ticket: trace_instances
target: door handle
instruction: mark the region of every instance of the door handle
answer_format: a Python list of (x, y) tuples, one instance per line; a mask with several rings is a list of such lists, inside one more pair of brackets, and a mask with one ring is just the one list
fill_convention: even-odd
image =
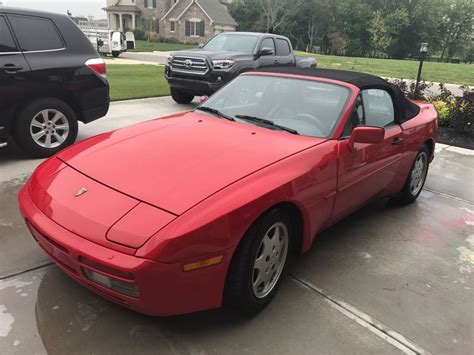
[(278, 60), (275, 59), (274, 62), (274, 64), (278, 64), (279, 63)]
[(19, 71), (23, 70), (23, 67), (15, 65), (16, 64), (6, 64), (3, 66), (3, 70), (8, 74), (14, 74)]
[(400, 145), (404, 143), (404, 142), (403, 138), (397, 137), (395, 137), (392, 142), (392, 145)]

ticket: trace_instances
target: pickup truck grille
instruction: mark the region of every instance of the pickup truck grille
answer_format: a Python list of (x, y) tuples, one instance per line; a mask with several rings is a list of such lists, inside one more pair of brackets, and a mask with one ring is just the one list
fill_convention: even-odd
[(174, 72), (190, 74), (205, 75), (209, 69), (206, 60), (203, 58), (174, 56), (171, 63), (171, 68)]

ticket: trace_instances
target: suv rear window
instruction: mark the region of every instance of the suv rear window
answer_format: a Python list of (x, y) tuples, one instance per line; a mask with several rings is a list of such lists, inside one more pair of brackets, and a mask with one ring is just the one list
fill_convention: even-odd
[(36, 51), (60, 49), (64, 47), (63, 43), (55, 27), (51, 21), (47, 19), (34, 17), (18, 16), (9, 16), (10, 21), (20, 46), (23, 51)]
[(0, 53), (12, 52), (16, 52), (18, 50), (17, 49), (10, 31), (7, 25), (5, 18), (2, 16), (0, 16)]
[(276, 39), (276, 54), (279, 56), (286, 56), (290, 55), (290, 49), (289, 45), (287, 41), (282, 39)]

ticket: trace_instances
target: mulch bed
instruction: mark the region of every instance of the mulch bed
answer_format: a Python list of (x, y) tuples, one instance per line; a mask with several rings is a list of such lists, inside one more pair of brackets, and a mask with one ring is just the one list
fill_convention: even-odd
[(474, 140), (472, 137), (461, 135), (451, 128), (443, 127), (439, 127), (437, 142), (444, 144), (470, 149), (474, 149)]

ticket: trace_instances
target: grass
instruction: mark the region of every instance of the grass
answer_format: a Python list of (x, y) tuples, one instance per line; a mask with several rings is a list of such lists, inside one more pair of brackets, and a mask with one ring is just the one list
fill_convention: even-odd
[[(320, 67), (326, 68), (352, 70), (359, 71), (386, 77), (409, 79), (416, 79), (419, 61), (381, 59), (317, 55), (304, 52), (296, 51), (296, 55), (303, 56), (315, 56)], [(474, 65), (466, 64), (458, 64), (431, 62), (425, 62), (423, 66), (423, 78), (427, 81), (440, 82), (448, 84), (454, 84), (474, 86)]]
[(164, 68), (160, 66), (150, 65), (141, 65), (108, 64), (107, 67), (108, 80), (110, 85), (110, 94), (112, 102), (113, 101), (152, 97), (165, 96), (170, 95), (168, 83), (164, 77)]
[(131, 51), (140, 52), (165, 51), (175, 51), (185, 49), (189, 49), (196, 48), (196, 45), (183, 44), (177, 43), (172, 43), (152, 42), (148, 43), (148, 41), (144, 40), (136, 40), (136, 49)]

